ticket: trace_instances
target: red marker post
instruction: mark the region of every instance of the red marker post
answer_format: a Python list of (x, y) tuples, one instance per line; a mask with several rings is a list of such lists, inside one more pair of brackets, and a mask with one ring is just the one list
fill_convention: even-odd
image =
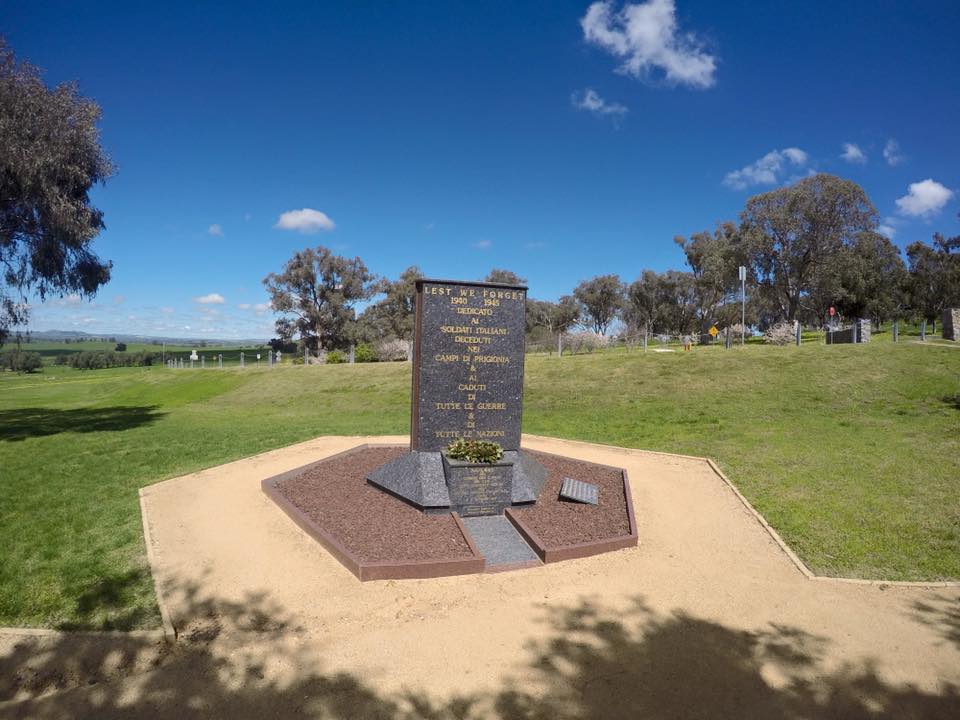
[(833, 318), (836, 313), (835, 307), (830, 306), (829, 310), (830, 322), (829, 320), (830, 343), (832, 346), (833, 342)]

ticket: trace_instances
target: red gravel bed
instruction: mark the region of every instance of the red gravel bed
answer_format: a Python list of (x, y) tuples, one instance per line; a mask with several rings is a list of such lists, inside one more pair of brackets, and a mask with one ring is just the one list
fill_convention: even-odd
[(371, 471), (408, 451), (404, 447), (377, 448), (373, 447), (333, 457), (309, 467), (302, 472), (279, 482), (277, 488), (283, 496), (313, 522), (332, 536), (362, 562), (410, 562), (474, 558), (473, 554), (451, 514), (427, 515), (367, 483), (364, 477)]
[[(630, 526), (622, 470), (546, 453), (526, 451), (549, 470), (539, 501), (530, 508), (515, 508), (511, 510), (540, 540), (545, 550), (630, 535)], [(563, 477), (567, 477), (599, 485), (599, 505), (596, 506), (558, 499)]]

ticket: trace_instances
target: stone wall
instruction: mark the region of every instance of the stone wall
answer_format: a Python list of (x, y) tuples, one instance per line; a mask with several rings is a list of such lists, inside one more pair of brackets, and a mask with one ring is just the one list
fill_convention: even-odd
[(960, 339), (960, 308), (944, 309), (941, 316), (942, 334), (943, 339), (956, 341)]
[(840, 344), (863, 343), (870, 341), (871, 331), (871, 321), (868, 319), (856, 319), (850, 327), (840, 330), (834, 330), (831, 341), (831, 333), (827, 331), (827, 344)]

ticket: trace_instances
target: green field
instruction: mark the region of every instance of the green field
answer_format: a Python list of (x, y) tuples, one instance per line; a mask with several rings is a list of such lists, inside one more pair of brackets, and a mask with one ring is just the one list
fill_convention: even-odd
[[(817, 573), (871, 578), (931, 580), (960, 577), (960, 348), (878, 342), (860, 346), (747, 347), (743, 349), (698, 348), (689, 353), (615, 352), (569, 357), (529, 357), (527, 362), (524, 431), (538, 434), (712, 457)], [(159, 621), (145, 559), (137, 489), (153, 482), (323, 434), (399, 434), (409, 430), (409, 363), (172, 371), (162, 367), (85, 371), (53, 366), (33, 375), (0, 374), (0, 624), (93, 628), (155, 627)]]

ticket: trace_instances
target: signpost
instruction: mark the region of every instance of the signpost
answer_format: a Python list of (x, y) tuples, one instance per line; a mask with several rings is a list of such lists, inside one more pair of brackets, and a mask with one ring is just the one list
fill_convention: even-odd
[(741, 318), (741, 346), (743, 346), (745, 341), (745, 290), (746, 270), (746, 266), (739, 266), (739, 278), (741, 282), (742, 311)]
[(712, 326), (711, 326), (708, 332), (714, 339), (716, 338), (719, 332), (718, 328), (714, 325)]

